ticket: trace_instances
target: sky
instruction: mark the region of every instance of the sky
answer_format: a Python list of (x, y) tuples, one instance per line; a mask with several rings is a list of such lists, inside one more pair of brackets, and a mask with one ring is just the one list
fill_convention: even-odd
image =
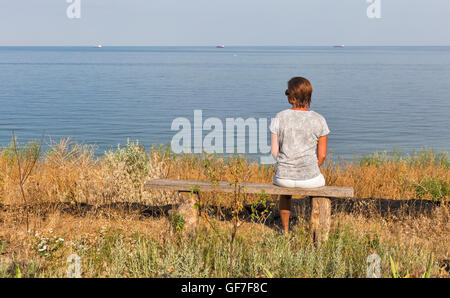
[[(366, 0), (0, 0), (0, 45), (92, 45), (96, 44), (111, 45), (189, 45), (195, 46), (224, 44), (229, 45), (285, 45), (302, 46), (346, 44), (350, 45), (450, 45), (450, 0), (371, 0), (380, 2), (380, 10), (370, 10), (374, 14), (380, 11), (379, 18), (369, 18), (367, 12), (368, 6), (373, 5)], [(68, 18), (67, 8), (71, 5), (68, 1), (80, 1), (80, 18)]]

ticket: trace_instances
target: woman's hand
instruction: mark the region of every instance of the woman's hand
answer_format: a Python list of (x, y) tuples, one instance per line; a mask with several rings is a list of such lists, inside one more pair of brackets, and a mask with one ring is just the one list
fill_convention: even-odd
[(327, 135), (326, 135), (324, 136), (323, 136), (318, 139), (317, 150), (318, 164), (320, 168), (324, 162), (326, 158), (327, 150)]

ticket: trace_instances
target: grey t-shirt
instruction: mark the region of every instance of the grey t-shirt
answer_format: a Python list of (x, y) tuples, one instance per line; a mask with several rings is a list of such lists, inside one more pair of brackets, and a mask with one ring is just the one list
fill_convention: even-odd
[(278, 135), (279, 148), (279, 152), (277, 156), (277, 163), (275, 176), (282, 179), (301, 180), (306, 180), (314, 178), (320, 175), (320, 170), (318, 166), (317, 151), (317, 145), (319, 137), (328, 135), (330, 131), (323, 116), (313, 111), (304, 111), (288, 109), (278, 113), (272, 120), (270, 127), (270, 133)]

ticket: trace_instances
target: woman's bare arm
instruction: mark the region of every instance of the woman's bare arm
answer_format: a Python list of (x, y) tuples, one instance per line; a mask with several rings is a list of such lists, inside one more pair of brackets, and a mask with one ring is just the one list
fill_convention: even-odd
[(324, 162), (326, 158), (327, 150), (327, 135), (326, 135), (324, 136), (323, 136), (318, 139), (317, 150), (318, 164), (320, 168)]
[(276, 159), (279, 151), (279, 147), (278, 138), (276, 134), (271, 134), (271, 152), (272, 156)]

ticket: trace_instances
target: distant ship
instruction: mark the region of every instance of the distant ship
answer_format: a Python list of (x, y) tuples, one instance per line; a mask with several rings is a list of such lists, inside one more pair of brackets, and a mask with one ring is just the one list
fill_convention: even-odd
[(95, 44), (94, 48), (102, 48), (102, 45), (100, 44), (96, 45)]
[(216, 48), (225, 48), (225, 46), (223, 45), (217, 45)]
[(344, 48), (344, 45), (335, 45), (332, 47), (337, 48)]

